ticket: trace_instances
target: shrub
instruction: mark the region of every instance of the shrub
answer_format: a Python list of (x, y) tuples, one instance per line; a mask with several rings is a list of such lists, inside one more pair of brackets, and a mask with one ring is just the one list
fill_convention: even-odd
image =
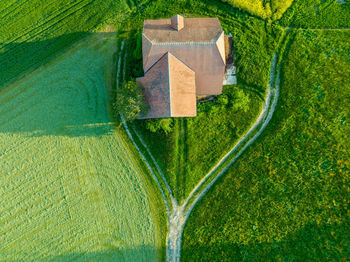
[(166, 134), (168, 134), (172, 131), (174, 124), (173, 118), (163, 118), (161, 119), (152, 119), (146, 120), (146, 128), (153, 133), (155, 133), (158, 131), (162, 131)]
[(120, 114), (124, 117), (125, 121), (134, 120), (141, 116), (146, 114), (148, 110), (148, 104), (146, 104), (144, 100), (143, 89), (139, 84), (134, 81), (128, 81), (121, 87), (123, 88), (118, 89), (118, 92), (116, 100), (114, 104), (114, 109), (116, 114)]

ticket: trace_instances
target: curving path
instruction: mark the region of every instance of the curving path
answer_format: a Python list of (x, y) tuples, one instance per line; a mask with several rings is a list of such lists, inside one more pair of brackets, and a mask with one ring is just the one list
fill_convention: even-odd
[[(196, 186), (181, 206), (172, 207), (174, 208), (169, 220), (169, 228), (167, 240), (167, 261), (180, 261), (181, 239), (185, 224), (188, 219), (190, 214), (194, 207), (198, 202), (208, 191), (214, 184), (239, 157), (247, 147), (251, 145), (263, 131), (271, 119), (277, 104), (279, 89), (279, 68), (276, 75), (275, 71), (277, 62), (277, 55), (275, 54), (272, 62), (270, 74), (270, 80), (268, 90), (262, 110), (259, 116), (250, 129), (218, 163)], [(204, 184), (213, 176), (215, 177), (207, 184), (203, 187)], [(216, 172), (220, 167), (222, 171)], [(239, 150), (238, 150), (243, 144), (244, 146)], [(231, 160), (227, 160), (233, 156), (234, 156)]]
[[(177, 203), (166, 180), (149, 149), (135, 129), (124, 121), (123, 122), (124, 127), (129, 137), (147, 166), (158, 185), (162, 194), (163, 200), (167, 209), (167, 215), (168, 229), (167, 238), (166, 261), (171, 262), (176, 262), (180, 261), (181, 239), (184, 227), (193, 209), (198, 202), (224, 173), (260, 135), (266, 127), (271, 119), (278, 101), (280, 80), (279, 82), (280, 69), (278, 62), (278, 55), (275, 53), (272, 60), (268, 87), (267, 92), (261, 113), (249, 130), (232, 148), (203, 178), (192, 191), (185, 201), (180, 205)], [(120, 67), (117, 74), (122, 73)], [(123, 72), (123, 80), (125, 77), (125, 72)], [(140, 142), (138, 144), (136, 140)]]

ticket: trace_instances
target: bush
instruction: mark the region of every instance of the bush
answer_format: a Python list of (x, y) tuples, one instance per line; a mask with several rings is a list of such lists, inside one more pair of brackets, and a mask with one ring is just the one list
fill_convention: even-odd
[(158, 131), (162, 131), (166, 134), (168, 134), (172, 131), (174, 124), (173, 118), (163, 118), (161, 119), (152, 119), (146, 120), (146, 128), (153, 133), (155, 133)]
[(114, 104), (114, 109), (116, 113), (122, 115), (125, 121), (134, 120), (141, 116), (146, 114), (148, 110), (149, 106), (144, 102), (143, 88), (139, 84), (134, 81), (127, 81), (118, 91), (116, 101)]

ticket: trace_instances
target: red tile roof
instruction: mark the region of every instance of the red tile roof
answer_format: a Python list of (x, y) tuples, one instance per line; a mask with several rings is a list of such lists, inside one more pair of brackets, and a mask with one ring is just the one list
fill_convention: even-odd
[(151, 20), (144, 21), (143, 37), (143, 63), (144, 71), (147, 71), (153, 64), (157, 62), (163, 54), (169, 51), (177, 57), (196, 72), (196, 79), (197, 95), (214, 95), (222, 93), (222, 85), (225, 69), (224, 33), (217, 18), (184, 18), (184, 27), (179, 31), (174, 30), (171, 26), (171, 19)]
[(145, 118), (179, 116), (196, 116), (196, 96), (221, 94), (225, 68), (225, 57), (224, 34), (218, 18), (183, 18), (177, 15), (171, 19), (149, 20), (145, 20), (142, 37), (143, 59), (143, 67), (145, 72), (145, 77), (137, 79), (146, 89), (145, 95), (150, 104), (151, 109)]
[(149, 104), (150, 108), (146, 116), (141, 118), (183, 117), (196, 116), (196, 98), (195, 73), (181, 61), (169, 52), (166, 52), (145, 74), (145, 76), (136, 80), (139, 83), (145, 88), (144, 94), (146, 100)]

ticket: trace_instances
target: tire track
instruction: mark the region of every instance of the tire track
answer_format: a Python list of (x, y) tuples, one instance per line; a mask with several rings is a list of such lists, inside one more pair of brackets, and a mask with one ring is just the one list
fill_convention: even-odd
[[(0, 50), (5, 48), (12, 43), (20, 40), (24, 40), (22, 42), (26, 41), (27, 42), (34, 39), (39, 35), (43, 35), (41, 34), (46, 31), (60, 22), (77, 12), (81, 10), (88, 5), (94, 2), (92, 1), (91, 1), (83, 5), (78, 9), (74, 10), (63, 17), (56, 21), (53, 20), (57, 19), (60, 16), (65, 14), (69, 10), (70, 10), (74, 7), (75, 7), (84, 2), (85, 2), (85, 0), (81, 0), (81, 1), (67, 8), (63, 11), (61, 12), (57, 15), (34, 28), (28, 31), (14, 39), (11, 40), (11, 42), (3, 45), (0, 44)], [(37, 32), (33, 35), (25, 39), (21, 39), (25, 36), (35, 31), (39, 28), (46, 26), (44, 25), (48, 25), (47, 27)], [(17, 47), (15, 46), (6, 50), (7, 53), (12, 50)], [(49, 23), (54, 21), (54, 23), (50, 25)]]
[[(16, 9), (20, 4), (22, 5), (29, 1), (30, 0), (14, 0), (11, 4), (4, 9), (3, 8), (0, 12), (1, 17), (0, 18), (1, 21), (4, 18)], [(5, 14), (1, 15), (2, 13), (6, 12)], [(9, 10), (10, 9), (12, 10)]]
[[(180, 261), (181, 241), (183, 231), (186, 223), (192, 210), (197, 203), (208, 191), (212, 186), (239, 157), (244, 152), (246, 148), (250, 146), (263, 131), (273, 116), (274, 110), (277, 104), (279, 92), (279, 76), (280, 70), (279, 68), (276, 74), (277, 58), (277, 54), (274, 54), (271, 65), (268, 89), (263, 108), (258, 118), (248, 131), (236, 144), (218, 163), (197, 185), (182, 205), (178, 205), (174, 197), (171, 198), (172, 202), (172, 207), (171, 214), (165, 195), (165, 191), (168, 195), (169, 193), (168, 189), (161, 186), (150, 164), (139, 148), (128, 128), (126, 123), (122, 117), (124, 127), (130, 139), (145, 162), (148, 168), (157, 182), (158, 186), (162, 193), (163, 201), (166, 203), (167, 211), (168, 228), (166, 250), (166, 261), (171, 262), (176, 262)], [(215, 176), (213, 180), (200, 191), (199, 190), (211, 176), (213, 176), (219, 168), (223, 169)], [(237, 148), (244, 144), (243, 148), (235, 155), (233, 159), (226, 163), (225, 162), (236, 152)], [(253, 134), (257, 130), (253, 137), (247, 140), (249, 136)], [(150, 152), (146, 144), (144, 145), (147, 151)], [(156, 164), (152, 156), (150, 160)], [(197, 195), (194, 194), (199, 191)], [(192, 200), (193, 202), (189, 205)]]

